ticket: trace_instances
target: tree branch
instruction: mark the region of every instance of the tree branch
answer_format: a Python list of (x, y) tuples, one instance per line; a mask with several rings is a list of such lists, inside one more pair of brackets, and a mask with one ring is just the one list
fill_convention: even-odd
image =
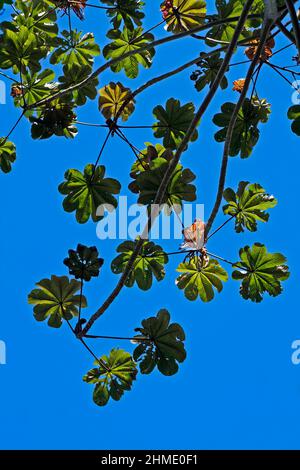
[[(40, 105), (45, 105), (55, 99), (60, 98), (65, 95), (84, 86), (106, 70), (120, 61), (149, 49), (190, 36), (194, 33), (208, 29), (215, 26), (238, 21), (241, 17), (233, 17), (231, 18), (227, 18), (220, 20), (213, 21), (204, 25), (199, 26), (193, 29), (174, 35), (165, 37), (146, 44), (137, 49), (128, 52), (119, 57), (110, 60), (98, 68), (82, 81), (63, 90), (61, 90), (51, 95), (28, 106), (28, 109), (33, 109)], [(248, 16), (252, 18), (260, 18), (262, 15), (254, 14)]]
[(296, 11), (292, 0), (285, 0), (286, 5), (292, 22), (294, 35), (295, 35), (295, 41), (298, 51), (298, 56), (300, 59), (300, 28), (298, 19)]
[(248, 89), (250, 85), (253, 73), (258, 62), (259, 62), (262, 51), (272, 24), (274, 20), (267, 20), (262, 32), (261, 38), (254, 57), (248, 70), (242, 92), (233, 112), (228, 128), (226, 136), (219, 180), (217, 194), (215, 203), (205, 228), (205, 240), (211, 228), (218, 213), (222, 200), (224, 189), (231, 143), (238, 114), (243, 104), (247, 94)]
[(249, 12), (254, 0), (247, 0), (240, 16), (230, 44), (228, 48), (221, 66), (212, 85), (198, 110), (173, 158), (170, 163), (159, 188), (151, 210), (151, 213), (140, 239), (137, 243), (135, 249), (128, 262), (124, 271), (115, 288), (102, 305), (91, 317), (82, 331), (82, 337), (86, 334), (95, 322), (107, 309), (117, 297), (124, 286), (130, 272), (145, 240), (148, 236), (150, 230), (156, 218), (159, 214), (159, 207), (163, 200), (169, 181), (176, 166), (182, 154), (190, 140), (201, 118), (214, 96), (222, 80), (235, 49), (240, 34), (243, 28)]

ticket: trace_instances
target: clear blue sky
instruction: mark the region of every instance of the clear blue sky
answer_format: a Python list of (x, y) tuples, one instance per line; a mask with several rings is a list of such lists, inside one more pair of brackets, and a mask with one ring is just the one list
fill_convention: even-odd
[[(269, 123), (261, 126), (261, 138), (250, 159), (243, 161), (237, 157), (230, 160), (227, 184), (235, 188), (241, 179), (260, 183), (280, 200), (278, 206), (272, 211), (269, 224), (260, 224), (258, 233), (236, 235), (231, 225), (212, 239), (210, 250), (235, 260), (239, 247), (258, 241), (265, 243), (271, 252), (280, 251), (288, 257), (292, 277), (284, 285), (284, 293), (275, 299), (268, 297), (259, 305), (241, 300), (237, 282), (229, 281), (211, 304), (187, 301), (174, 284), (179, 257), (170, 259), (165, 280), (146, 292), (126, 288), (94, 329), (100, 334), (130, 335), (143, 319), (154, 314), (162, 307), (169, 309), (173, 321), (180, 322), (186, 331), (188, 356), (177, 375), (167, 378), (155, 372), (148, 376), (139, 376), (132, 390), (118, 402), (112, 402), (104, 408), (99, 408), (92, 402), (92, 387), (82, 382), (82, 376), (92, 365), (91, 357), (71, 335), (66, 327), (56, 330), (34, 320), (31, 306), (27, 305), (27, 295), (39, 280), (52, 274), (62, 275), (66, 273), (62, 262), (69, 248), (74, 248), (78, 242), (97, 246), (105, 261), (101, 276), (88, 286), (89, 313), (94, 313), (118, 278), (109, 271), (118, 241), (99, 242), (95, 224), (77, 225), (74, 216), (61, 210), (62, 198), (57, 189), (67, 168), (79, 168), (94, 161), (106, 131), (80, 127), (79, 135), (72, 141), (56, 138), (46, 141), (32, 142), (28, 123), (24, 121), (13, 136), (17, 149), (17, 161), (10, 175), (0, 174), (0, 196), (2, 203), (0, 215), (1, 239), (0, 285), (1, 289), (0, 338), (7, 344), (7, 365), (0, 367), (0, 448), (5, 449), (167, 449), (300, 448), (299, 426), (300, 414), (300, 367), (291, 364), (291, 342), (300, 338), (299, 296), (299, 225), (298, 218), (299, 138), (292, 134), (286, 112), (291, 103), (292, 88), (270, 70), (263, 70), (258, 92), (272, 104), (272, 114)], [(212, 137), (217, 129), (210, 120), (223, 102), (238, 99), (231, 91), (231, 81), (244, 76), (243, 67), (233, 67), (229, 75), (230, 85), (226, 91), (220, 92), (199, 127), (199, 138), (183, 156), (183, 163), (197, 174), (198, 201), (209, 211), (216, 191), (222, 148)], [(195, 92), (188, 71), (144, 93), (140, 98), (130, 124), (153, 124), (152, 107), (173, 97), (199, 105), (205, 94)], [(187, 39), (158, 49), (151, 71), (142, 71), (135, 85), (123, 76), (107, 72), (101, 76), (101, 87), (111, 80), (119, 80), (133, 87), (196, 56), (205, 47), (201, 41)], [(121, 180), (125, 195), (133, 157), (129, 149), (114, 137), (102, 158), (109, 174)], [(94, 31), (102, 47), (106, 44), (105, 33), (109, 25), (104, 13), (89, 9), (83, 28)], [(0, 134), (4, 136), (18, 115), (9, 100), (6, 106), (1, 105)], [(103, 122), (94, 101), (78, 112), (79, 119), (91, 122)], [(128, 130), (128, 135), (140, 149), (145, 141), (154, 141), (149, 130)], [(151, 26), (160, 20), (159, 2), (146, 1), (148, 17), (146, 25)], [(100, 355), (117, 345), (132, 350), (132, 345), (113, 342), (98, 342), (93, 345)], [(290, 50), (276, 57), (275, 63), (289, 64), (296, 51)], [(177, 249), (178, 241), (163, 244), (167, 251)], [(165, 30), (156, 29), (156, 37), (164, 36)], [(104, 63), (101, 55), (96, 63)]]

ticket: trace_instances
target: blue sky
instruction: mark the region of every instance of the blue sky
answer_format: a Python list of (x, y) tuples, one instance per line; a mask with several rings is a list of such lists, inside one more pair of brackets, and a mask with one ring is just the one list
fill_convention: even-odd
[[(280, 201), (272, 211), (269, 224), (260, 224), (258, 232), (237, 235), (230, 224), (211, 240), (210, 250), (230, 259), (236, 259), (239, 248), (257, 241), (265, 243), (271, 252), (279, 251), (287, 256), (291, 274), (280, 297), (266, 298), (259, 306), (243, 300), (238, 293), (238, 283), (230, 280), (212, 303), (188, 302), (174, 284), (179, 257), (170, 259), (165, 280), (147, 292), (126, 288), (94, 328), (95, 334), (131, 335), (142, 319), (154, 315), (161, 308), (169, 309), (173, 321), (179, 322), (185, 330), (188, 356), (177, 375), (167, 378), (155, 372), (148, 376), (139, 376), (132, 389), (118, 402), (112, 402), (104, 408), (99, 408), (92, 402), (92, 387), (82, 382), (82, 377), (92, 365), (92, 358), (71, 335), (66, 326), (56, 330), (34, 320), (31, 306), (27, 305), (27, 295), (39, 280), (52, 274), (63, 275), (66, 271), (62, 262), (69, 248), (75, 248), (78, 242), (97, 246), (105, 261), (100, 277), (88, 286), (86, 292), (89, 303), (87, 315), (92, 314), (115, 285), (117, 277), (110, 272), (110, 261), (114, 258), (118, 240), (104, 241), (97, 240), (95, 223), (77, 224), (73, 215), (62, 211), (62, 198), (57, 189), (67, 168), (82, 169), (86, 163), (94, 162), (106, 131), (83, 127), (74, 141), (56, 138), (46, 141), (31, 141), (28, 122), (22, 122), (12, 138), (17, 146), (17, 162), (9, 175), (0, 174), (0, 195), (2, 206), (0, 214), (1, 240), (0, 284), (1, 288), (0, 338), (7, 344), (7, 364), (0, 367), (0, 449), (161, 449), (300, 448), (299, 430), (300, 408), (300, 367), (291, 363), (291, 343), (300, 337), (300, 325), (298, 301), (299, 284), (298, 215), (299, 138), (292, 134), (286, 112), (291, 103), (292, 88), (271, 70), (262, 70), (258, 90), (272, 105), (272, 114), (268, 123), (261, 126), (261, 137), (251, 157), (243, 161), (238, 157), (230, 159), (227, 184), (235, 188), (240, 180), (260, 183)], [(228, 90), (219, 92), (200, 125), (198, 139), (183, 156), (182, 163), (197, 174), (197, 202), (204, 204), (208, 214), (214, 200), (223, 145), (214, 142), (213, 135), (217, 129), (210, 121), (223, 102), (238, 99), (231, 91), (232, 80), (245, 76), (245, 68), (237, 66), (230, 70)], [(153, 124), (152, 108), (172, 97), (199, 105), (206, 92), (196, 93), (187, 71), (140, 95), (130, 124)], [(122, 74), (117, 76), (109, 71), (99, 78), (102, 86), (114, 79), (134, 88), (148, 79), (188, 61), (206, 48), (201, 41), (187, 39), (158, 48), (151, 71), (142, 70), (134, 84)], [(133, 159), (130, 149), (115, 138), (110, 141), (102, 161), (109, 175), (122, 181), (122, 194), (126, 194), (128, 175)], [(102, 48), (107, 42), (104, 36), (109, 24), (102, 11), (88, 10), (83, 28), (94, 31)], [(0, 134), (4, 136), (18, 116), (9, 99), (6, 106), (1, 105)], [(81, 121), (103, 122), (95, 100), (77, 112)], [(155, 141), (150, 130), (127, 130), (127, 136), (141, 149), (144, 142)], [(92, 345), (100, 356), (116, 346), (132, 351), (132, 344), (98, 341)], [(159, 2), (147, 2), (148, 27), (160, 21)], [(274, 63), (290, 64), (295, 51), (291, 48), (274, 58)], [(166, 241), (163, 245), (168, 252), (178, 249), (178, 241)], [(156, 38), (166, 34), (163, 28), (157, 28)], [(217, 222), (222, 223), (224, 217), (220, 214)], [(101, 55), (96, 64), (104, 63)]]

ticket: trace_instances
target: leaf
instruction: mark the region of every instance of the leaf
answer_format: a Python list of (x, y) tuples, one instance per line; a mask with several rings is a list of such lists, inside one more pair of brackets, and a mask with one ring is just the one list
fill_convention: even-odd
[[(149, 241), (144, 241), (140, 252), (135, 261), (131, 271), (125, 282), (126, 287), (132, 287), (136, 281), (139, 288), (143, 290), (148, 290), (152, 287), (153, 275), (157, 281), (163, 280), (165, 276), (165, 270), (164, 266), (168, 261), (168, 257), (161, 247)], [(120, 244), (117, 249), (117, 253), (121, 253), (111, 262), (111, 269), (114, 274), (120, 274), (124, 272), (131, 257), (136, 247), (138, 240), (134, 241), (126, 241)]]
[(279, 295), (282, 291), (281, 281), (287, 280), (289, 276), (288, 267), (286, 264), (286, 259), (281, 253), (268, 253), (266, 247), (259, 243), (255, 243), (252, 247), (246, 246), (239, 251), (241, 261), (235, 264), (237, 270), (233, 271), (232, 276), (233, 280), (241, 280), (240, 293), (244, 299), (256, 302), (261, 302), (265, 292), (274, 297)]
[(269, 195), (264, 189), (263, 187), (256, 183), (252, 184), (242, 181), (239, 184), (236, 194), (233, 189), (227, 188), (224, 192), (223, 196), (228, 204), (222, 207), (224, 214), (235, 217), (235, 229), (238, 233), (243, 232), (245, 228), (253, 232), (257, 230), (257, 221), (267, 222), (269, 219), (269, 214), (265, 211), (276, 206), (277, 202), (273, 195)]
[[(246, 98), (238, 114), (232, 137), (229, 155), (234, 156), (240, 154), (241, 158), (246, 158), (250, 156), (254, 147), (258, 141), (260, 132), (257, 125), (261, 122), (265, 123), (267, 121), (270, 110), (270, 105), (264, 100), (259, 100), (255, 97), (252, 101), (250, 99)], [(213, 118), (213, 123), (222, 128), (215, 135), (215, 140), (218, 142), (225, 142), (229, 124), (236, 105), (233, 103), (227, 102), (221, 106), (221, 113), (216, 114)]]
[[(200, 91), (207, 85), (211, 86), (216, 77), (219, 70), (224, 60), (220, 58), (220, 53), (215, 54), (211, 56), (211, 57), (204, 53), (200, 53), (200, 57), (199, 61), (196, 65), (200, 68), (192, 73), (191, 78), (195, 83), (195, 87), (197, 91)], [(220, 86), (221, 90), (227, 88), (228, 84), (227, 78), (224, 76), (221, 81)]]
[(134, 329), (141, 334), (135, 336), (138, 345), (134, 351), (133, 355), (134, 361), (140, 361), (140, 370), (142, 374), (150, 374), (156, 366), (161, 373), (167, 376), (174, 375), (178, 370), (178, 363), (182, 363), (186, 358), (186, 352), (184, 346), (185, 334), (182, 328), (179, 324), (175, 323), (170, 324), (170, 313), (165, 309), (161, 309), (158, 313), (156, 317), (151, 317), (142, 321), (142, 327)]
[(73, 111), (74, 103), (67, 103), (58, 99), (58, 100), (53, 101), (47, 105), (37, 113), (37, 116), (30, 116), (29, 119), (32, 124), (31, 135), (33, 139), (46, 139), (55, 135), (59, 137), (74, 138), (78, 132), (76, 127), (74, 125), (74, 121), (76, 120), (76, 116)]
[(15, 145), (11, 142), (6, 140), (7, 139), (3, 137), (1, 138), (0, 139), (0, 166), (1, 170), (5, 173), (9, 173), (10, 172), (12, 168), (11, 164), (16, 160), (16, 149)]
[(55, 45), (55, 39), (58, 33), (57, 18), (56, 12), (53, 8), (53, 4), (46, 0), (33, 0), (29, 1), (19, 0), (15, 0), (14, 5), (15, 8), (12, 14), (12, 21), (2, 23), (3, 30), (9, 29), (17, 33), (21, 27), (25, 27), (33, 33), (39, 46), (46, 46), (48, 50)]
[(121, 113), (120, 116), (124, 122), (128, 120), (129, 116), (134, 112), (135, 106), (135, 100), (132, 98), (130, 98), (131, 94), (131, 90), (122, 85), (120, 82), (115, 83), (111, 81), (109, 84), (99, 90), (100, 95), (99, 100), (99, 109), (107, 120), (110, 119), (114, 119), (118, 113), (120, 109), (125, 102), (127, 103)]
[(96, 384), (93, 395), (93, 399), (96, 405), (101, 406), (105, 406), (108, 402), (110, 398), (117, 401), (123, 396), (124, 392), (131, 390), (133, 381), (136, 380), (137, 370), (136, 365), (130, 354), (120, 349), (111, 349), (109, 356), (104, 355), (99, 360), (94, 363), (97, 367), (90, 370), (83, 378), (86, 383)]
[(216, 259), (209, 259), (209, 261), (202, 262), (200, 258), (196, 258), (192, 258), (188, 261), (180, 264), (177, 269), (178, 272), (183, 273), (176, 279), (176, 284), (179, 289), (184, 289), (184, 292), (187, 299), (193, 301), (200, 297), (202, 301), (206, 302), (211, 301), (214, 297), (214, 289), (221, 293), (223, 286), (222, 281), (228, 281), (228, 274), (220, 265)]
[(98, 257), (99, 254), (97, 248), (94, 246), (90, 247), (80, 244), (79, 243), (76, 250), (71, 249), (68, 251), (69, 257), (64, 259), (64, 263), (69, 269), (69, 274), (74, 276), (77, 279), (81, 279), (85, 281), (90, 281), (92, 277), (98, 277), (102, 266), (104, 262), (103, 258)]
[[(23, 106), (25, 100), (26, 105), (29, 106), (48, 96), (51, 92), (55, 91), (57, 84), (53, 82), (55, 74), (52, 70), (48, 69), (44, 69), (41, 73), (37, 73), (27, 72), (23, 75), (22, 82), (12, 86), (11, 94), (14, 98), (15, 105), (18, 107)], [(31, 115), (34, 111), (27, 111), (26, 114), (27, 116)]]
[[(246, 0), (229, 0), (227, 3), (226, 0), (216, 0), (215, 5), (216, 3), (217, 14), (211, 15), (207, 15), (206, 19), (210, 22), (216, 21), (220, 21), (221, 24), (212, 27), (208, 32), (206, 38), (206, 43), (210, 46), (215, 47), (218, 43), (218, 41), (223, 41), (230, 42), (237, 25), (237, 21), (233, 22), (225, 22), (230, 18), (239, 18), (242, 12)], [(264, 13), (264, 4), (262, 0), (255, 0), (248, 14), (256, 13), (261, 15), (261, 18), (247, 20), (243, 29), (239, 37), (240, 40), (245, 38), (250, 35), (249, 28), (252, 27), (258, 27), (262, 21)]]
[[(149, 146), (148, 151), (154, 152), (153, 157), (150, 162), (140, 161), (145, 167), (138, 172), (130, 174), (135, 180), (129, 185), (129, 189), (134, 192), (139, 194), (138, 201), (139, 204), (149, 205), (154, 203), (158, 190), (169, 165), (169, 162), (173, 155), (170, 151), (163, 152), (159, 158), (155, 147)], [(183, 201), (193, 202), (196, 198), (196, 187), (191, 183), (195, 178), (194, 173), (188, 169), (184, 169), (179, 162), (172, 173), (164, 196), (161, 203), (165, 205), (164, 209), (167, 215), (171, 214), (173, 209), (176, 213), (181, 211)]]
[(117, 207), (117, 201), (112, 194), (119, 194), (121, 186), (117, 180), (110, 178), (105, 178), (105, 167), (101, 165), (95, 168), (93, 164), (87, 164), (83, 173), (75, 169), (70, 169), (66, 171), (65, 176), (66, 181), (60, 184), (59, 189), (60, 193), (66, 196), (63, 202), (63, 207), (66, 212), (72, 212), (76, 211), (76, 220), (80, 223), (86, 223), (91, 217), (94, 222), (101, 220), (104, 215), (97, 215), (97, 210), (100, 206), (109, 207), (109, 209)]
[(204, 20), (206, 15), (206, 4), (205, 0), (165, 0), (160, 7), (163, 17), (166, 21), (166, 27), (167, 31), (171, 31), (176, 34), (177, 33), (193, 29), (200, 25), (204, 24)]
[(134, 29), (134, 24), (141, 27), (142, 21), (145, 15), (141, 10), (145, 4), (143, 1), (137, 0), (101, 0), (103, 3), (108, 5), (107, 14), (111, 19), (112, 24), (114, 29), (119, 29), (123, 21), (126, 27), (130, 29)]
[[(89, 66), (79, 66), (75, 64), (70, 67), (66, 65), (63, 68), (63, 76), (59, 77), (59, 88), (66, 89), (76, 84), (81, 83), (89, 76), (91, 70)], [(86, 82), (78, 88), (72, 90), (70, 98), (72, 99), (77, 106), (82, 106), (87, 102), (87, 98), (94, 100), (97, 96), (97, 86), (99, 82), (97, 77), (95, 77)]]
[[(28, 297), (28, 303), (35, 305), (34, 309), (34, 316), (37, 321), (43, 321), (47, 319), (49, 327), (59, 328), (62, 324), (62, 319), (70, 320), (74, 317), (78, 316), (78, 311), (80, 304), (80, 295), (76, 295), (80, 288), (80, 283), (74, 279), (70, 280), (65, 276), (59, 277), (54, 275), (49, 279), (44, 279), (37, 283), (38, 289), (32, 290)], [(86, 308), (86, 298), (82, 295), (81, 302), (81, 306)]]
[(113, 72), (119, 72), (124, 69), (126, 75), (130, 78), (137, 78), (139, 71), (139, 64), (146, 68), (150, 68), (152, 64), (152, 59), (155, 54), (155, 48), (148, 48), (129, 57), (122, 58), (123, 55), (129, 52), (138, 50), (140, 48), (146, 46), (154, 40), (154, 36), (150, 33), (144, 33), (142, 26), (132, 30), (124, 27), (122, 32), (116, 29), (108, 32), (107, 37), (113, 41), (104, 47), (103, 54), (106, 59), (121, 59), (110, 67)]
[[(163, 145), (167, 148), (175, 149), (179, 146), (195, 116), (195, 105), (191, 102), (181, 106), (180, 101), (173, 98), (170, 98), (166, 103), (165, 109), (161, 104), (157, 106), (153, 109), (153, 113), (157, 121), (153, 126), (154, 136), (157, 138), (163, 138)], [(196, 140), (199, 135), (196, 129), (191, 139), (192, 142)]]
[(296, 134), (298, 136), (300, 136), (300, 105), (294, 105), (290, 107), (287, 114), (288, 119), (292, 120), (291, 128), (292, 132)]
[(35, 34), (30, 30), (23, 26), (22, 25), (17, 33), (9, 29), (6, 29), (0, 44), (0, 68), (5, 69), (11, 68), (14, 74), (21, 72), (25, 74), (28, 69), (34, 72), (38, 72), (41, 67), (40, 62), (42, 58), (46, 56), (47, 50), (45, 47), (39, 46)]
[(92, 65), (93, 67), (94, 57), (100, 55), (100, 48), (95, 42), (93, 33), (89, 33), (83, 34), (75, 29), (71, 32), (64, 30), (62, 33), (62, 38), (59, 38), (58, 46), (51, 56), (50, 61), (51, 64), (56, 64), (61, 63), (70, 69), (74, 66), (81, 67), (88, 67), (91, 69)]

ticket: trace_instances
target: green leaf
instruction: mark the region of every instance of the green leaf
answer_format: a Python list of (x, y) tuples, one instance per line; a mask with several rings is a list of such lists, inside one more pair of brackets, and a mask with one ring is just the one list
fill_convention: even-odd
[(90, 33), (83, 34), (75, 29), (71, 33), (67, 30), (62, 31), (62, 38), (59, 38), (58, 46), (51, 56), (50, 61), (51, 64), (56, 64), (61, 63), (70, 69), (74, 66), (80, 67), (92, 67), (94, 62), (94, 57), (100, 54), (100, 47), (95, 43), (94, 34), (89, 32)]
[(58, 99), (58, 100), (53, 101), (47, 105), (37, 113), (37, 116), (30, 116), (29, 119), (32, 124), (31, 133), (33, 139), (46, 139), (55, 135), (59, 137), (74, 138), (78, 132), (76, 127), (74, 125), (74, 121), (76, 120), (76, 116), (73, 111), (74, 103), (67, 103)]
[(177, 33), (193, 29), (203, 24), (205, 19), (206, 13), (206, 4), (205, 0), (165, 0), (160, 7), (163, 17), (166, 21), (166, 27), (167, 31), (171, 31), (176, 34)]
[(228, 274), (220, 265), (217, 260), (213, 259), (205, 260), (201, 260), (200, 257), (194, 257), (188, 261), (180, 264), (177, 269), (178, 272), (183, 273), (176, 279), (176, 284), (179, 289), (184, 289), (184, 292), (187, 299), (192, 301), (196, 300), (199, 296), (202, 301), (206, 302), (211, 301), (214, 297), (214, 288), (219, 292), (221, 292), (223, 288), (222, 282), (228, 280)]
[[(166, 103), (165, 109), (161, 104), (157, 106), (153, 109), (153, 113), (157, 121), (153, 126), (154, 136), (157, 138), (163, 138), (163, 145), (168, 148), (175, 149), (179, 146), (195, 116), (195, 105), (191, 102), (181, 106), (180, 101), (173, 98), (170, 98)], [(196, 140), (199, 135), (196, 129), (191, 139), (192, 142)]]
[[(215, 5), (216, 3), (217, 14), (207, 15), (207, 19), (209, 22), (214, 21), (220, 21), (235, 17), (239, 18), (242, 12), (246, 0), (229, 0), (227, 3), (226, 0), (216, 0)], [(209, 46), (215, 47), (219, 41), (231, 42), (232, 38), (237, 25), (237, 21), (235, 22), (225, 22), (211, 28), (208, 32), (206, 37), (206, 41)], [(250, 35), (249, 27), (258, 27), (262, 21), (264, 14), (264, 2), (261, 0), (255, 0), (250, 10), (250, 14), (256, 13), (261, 15), (261, 18), (247, 20), (243, 29), (239, 37), (240, 40), (245, 38)]]
[(110, 67), (113, 72), (119, 72), (124, 69), (126, 75), (130, 78), (137, 78), (139, 71), (139, 65), (141, 65), (145, 68), (150, 68), (152, 64), (152, 59), (155, 53), (155, 48), (149, 48), (128, 57), (122, 58), (123, 55), (129, 52), (134, 51), (150, 43), (154, 40), (154, 36), (150, 33), (144, 33), (142, 26), (132, 30), (125, 27), (122, 32), (116, 29), (108, 31), (107, 37), (113, 41), (104, 47), (103, 54), (106, 59), (121, 59)]
[(9, 29), (17, 33), (21, 27), (25, 27), (33, 33), (36, 37), (37, 42), (39, 46), (45, 46), (49, 49), (55, 45), (55, 39), (58, 33), (57, 16), (52, 2), (45, 0), (33, 0), (29, 1), (19, 0), (14, 1), (15, 10), (12, 14), (13, 21), (3, 22), (1, 26), (3, 30)]
[(12, 169), (11, 165), (16, 159), (16, 149), (15, 145), (11, 142), (6, 140), (7, 139), (3, 137), (1, 138), (0, 139), (0, 166), (1, 170), (5, 173), (9, 173)]
[[(200, 53), (200, 59), (197, 65), (200, 68), (192, 73), (191, 78), (195, 83), (195, 87), (197, 91), (200, 91), (207, 85), (211, 86), (216, 77), (219, 70), (223, 62), (223, 58), (220, 58), (220, 53), (215, 54), (210, 57), (204, 53)], [(221, 81), (220, 86), (221, 90), (227, 88), (228, 84), (227, 78), (224, 76)]]
[[(27, 106), (31, 105), (44, 98), (49, 96), (49, 94), (57, 89), (57, 84), (53, 82), (55, 74), (52, 70), (48, 69), (44, 69), (41, 73), (37, 73), (27, 72), (22, 76), (22, 82), (15, 85), (12, 85), (11, 94), (13, 96), (15, 104), (18, 107), (23, 106), (24, 100)], [(31, 115), (34, 111), (26, 111), (27, 116)]]
[(83, 173), (75, 169), (70, 169), (66, 171), (65, 176), (66, 181), (60, 184), (59, 189), (60, 193), (66, 196), (63, 202), (63, 207), (66, 212), (72, 212), (76, 211), (76, 220), (80, 223), (86, 223), (91, 217), (94, 222), (101, 220), (104, 216), (96, 213), (99, 206), (113, 208), (117, 208), (117, 201), (113, 194), (119, 194), (121, 186), (117, 180), (110, 178), (105, 178), (105, 166), (99, 166), (95, 168), (93, 164), (87, 164)]
[(282, 291), (281, 281), (287, 280), (289, 276), (288, 267), (286, 264), (286, 259), (281, 253), (268, 253), (266, 247), (259, 243), (255, 243), (252, 247), (246, 246), (239, 251), (241, 261), (235, 264), (236, 269), (232, 274), (233, 279), (242, 281), (240, 289), (240, 294), (244, 299), (256, 302), (261, 302), (265, 292), (274, 297), (279, 295)]
[[(54, 275), (49, 279), (44, 279), (37, 283), (38, 289), (32, 290), (28, 297), (28, 303), (35, 305), (34, 310), (34, 316), (37, 321), (43, 321), (47, 319), (49, 327), (59, 328), (62, 324), (62, 319), (70, 320), (74, 317), (78, 316), (78, 311), (80, 304), (80, 298), (81, 296), (76, 294), (80, 288), (80, 283), (74, 279), (70, 280), (65, 276), (59, 277)], [(82, 296), (81, 305), (82, 307), (86, 307), (87, 304), (84, 296)]]
[[(63, 68), (63, 76), (59, 77), (59, 89), (66, 89), (76, 84), (83, 82), (90, 74), (91, 70), (89, 66), (79, 66), (75, 64), (70, 67), (66, 65)], [(81, 86), (73, 90), (70, 97), (74, 102), (78, 106), (82, 106), (87, 102), (87, 98), (94, 100), (97, 96), (97, 86), (99, 82), (97, 77), (96, 77), (86, 82)]]
[[(251, 99), (246, 98), (238, 114), (232, 137), (229, 155), (234, 156), (240, 154), (241, 158), (246, 158), (250, 156), (254, 147), (258, 141), (260, 132), (259, 133), (258, 125), (260, 122), (264, 123), (267, 121), (270, 110), (270, 105), (264, 100), (259, 100), (255, 97)], [(213, 123), (222, 128), (215, 135), (215, 140), (218, 142), (225, 142), (229, 124), (236, 105), (233, 103), (227, 102), (221, 106), (221, 113), (216, 114), (213, 118)]]
[[(163, 280), (165, 276), (165, 270), (164, 266), (168, 261), (168, 257), (161, 247), (149, 241), (144, 241), (142, 248), (134, 263), (132, 270), (126, 280), (125, 285), (128, 287), (132, 287), (136, 281), (139, 288), (143, 290), (147, 290), (151, 288), (154, 276), (157, 281)], [(115, 274), (120, 274), (124, 272), (131, 257), (136, 247), (138, 240), (134, 241), (125, 241), (118, 246), (117, 251), (120, 254), (112, 261), (111, 266), (112, 272)]]
[(97, 367), (90, 370), (83, 378), (86, 383), (96, 384), (93, 395), (93, 399), (96, 405), (101, 406), (105, 406), (108, 402), (110, 398), (117, 401), (123, 396), (124, 392), (131, 390), (133, 381), (136, 380), (137, 370), (136, 365), (130, 354), (120, 349), (111, 349), (109, 356), (104, 355), (99, 360), (94, 363)]
[(36, 36), (32, 31), (23, 26), (22, 26), (17, 33), (7, 28), (0, 43), (0, 68), (5, 69), (11, 68), (14, 74), (21, 72), (25, 74), (28, 69), (34, 72), (38, 72), (41, 67), (40, 62), (42, 58), (46, 56), (47, 50), (45, 47), (39, 46)]
[[(114, 119), (118, 113), (118, 112), (124, 103), (127, 102), (125, 106), (120, 115), (123, 121), (127, 121), (130, 115), (134, 112), (135, 106), (135, 100), (130, 97), (131, 94), (131, 90), (122, 85), (120, 82), (115, 83), (111, 81), (109, 84), (99, 90), (100, 95), (99, 100), (99, 109), (107, 120), (110, 119)], [(126, 101), (130, 98), (129, 102)]]
[(138, 345), (134, 351), (133, 355), (134, 361), (140, 361), (140, 370), (142, 374), (149, 374), (157, 366), (159, 371), (166, 376), (174, 375), (178, 370), (178, 363), (182, 363), (186, 358), (186, 352), (184, 346), (185, 334), (181, 326), (176, 323), (170, 323), (170, 313), (166, 310), (161, 308), (156, 317), (151, 317), (142, 321), (142, 327), (134, 329), (141, 334), (134, 336), (137, 340)]
[[(152, 146), (148, 146), (148, 152), (152, 152), (151, 160), (148, 162), (144, 160), (140, 160), (140, 165), (144, 167), (136, 172), (132, 172), (131, 175), (135, 180), (129, 185), (129, 189), (134, 192), (139, 194), (138, 201), (139, 204), (149, 205), (154, 203), (159, 187), (168, 168), (170, 159), (173, 158), (172, 152), (165, 150), (159, 157), (156, 149)], [(196, 198), (196, 187), (191, 183), (195, 178), (194, 173), (188, 169), (184, 169), (179, 162), (172, 173), (162, 203), (166, 206), (164, 207), (166, 215), (170, 215), (172, 211), (179, 212), (181, 211), (183, 201), (193, 202)]]
[(233, 189), (228, 188), (224, 191), (223, 198), (229, 203), (222, 207), (224, 214), (235, 217), (235, 228), (236, 232), (243, 232), (245, 228), (253, 232), (257, 230), (257, 221), (267, 222), (269, 219), (269, 214), (265, 211), (276, 206), (277, 202), (273, 195), (269, 195), (264, 189), (263, 187), (256, 183), (252, 184), (242, 181), (239, 184), (236, 194)]
[(142, 21), (145, 15), (141, 10), (145, 4), (144, 1), (138, 0), (101, 0), (103, 3), (108, 5), (107, 14), (111, 19), (112, 24), (114, 29), (119, 29), (123, 21), (126, 27), (130, 29), (134, 29), (134, 24), (141, 27)]
[(294, 105), (290, 107), (287, 114), (288, 119), (292, 120), (291, 128), (293, 132), (294, 133), (298, 136), (300, 136), (300, 105)]
[(64, 263), (69, 269), (69, 273), (77, 279), (81, 279), (85, 281), (90, 281), (92, 277), (98, 277), (102, 266), (104, 262), (103, 258), (98, 257), (99, 254), (97, 248), (94, 246), (90, 247), (80, 244), (79, 243), (76, 250), (70, 249), (68, 252), (69, 256), (64, 259)]

